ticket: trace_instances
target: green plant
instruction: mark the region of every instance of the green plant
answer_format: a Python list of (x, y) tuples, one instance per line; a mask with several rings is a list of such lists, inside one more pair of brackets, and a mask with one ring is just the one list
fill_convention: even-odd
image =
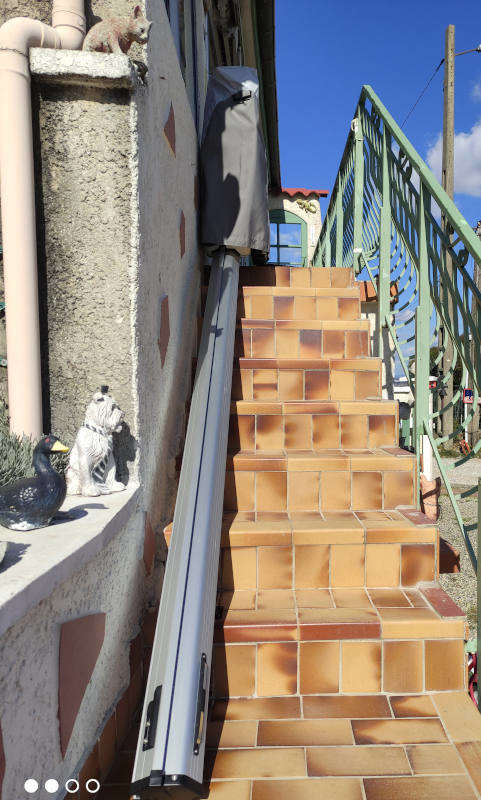
[[(32, 459), (35, 442), (25, 436), (20, 437), (10, 432), (9, 425), (8, 410), (4, 403), (0, 403), (0, 486), (6, 485), (21, 478), (34, 476), (34, 470), (32, 464)], [(52, 465), (60, 474), (64, 473), (68, 463), (68, 454), (59, 454), (52, 456), (51, 461)]]

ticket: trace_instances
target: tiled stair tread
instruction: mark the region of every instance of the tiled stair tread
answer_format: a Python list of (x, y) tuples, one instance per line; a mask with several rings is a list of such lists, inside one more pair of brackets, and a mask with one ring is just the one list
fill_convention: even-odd
[(342, 287), (317, 287), (295, 286), (286, 287), (274, 286), (268, 286), (242, 285), (239, 292), (245, 297), (254, 296), (264, 296), (285, 297), (296, 296), (345, 298), (360, 299), (360, 289), (358, 286)]
[(240, 369), (265, 369), (294, 370), (298, 369), (313, 370), (347, 370), (378, 371), (380, 366), (380, 359), (376, 357), (371, 357), (361, 356), (354, 358), (332, 358), (328, 359), (303, 357), (287, 358), (276, 357), (270, 358), (253, 358), (240, 357), (234, 360), (234, 364), (237, 362)]
[(266, 265), (267, 266), (253, 268), (249, 267), (242, 267), (239, 272), (239, 285), (273, 285), (289, 287), (300, 286), (327, 287), (331, 286), (342, 287), (352, 286), (356, 283), (351, 269), (307, 267), (297, 267)]
[[(463, 638), (465, 631), (464, 617), (458, 608), (456, 617), (444, 615), (442, 607), (429, 606), (424, 595), (418, 593), (418, 598), (427, 604), (415, 606), (410, 598), (401, 589), (335, 590), (263, 590), (248, 598), (246, 592), (239, 603), (236, 593), (222, 593), (220, 597), (222, 616), (216, 622), (216, 641), (236, 642), (283, 641), (311, 641), (353, 639), (416, 639)], [(256, 606), (244, 609), (238, 607), (250, 603)]]
[(345, 320), (329, 319), (304, 319), (300, 318), (296, 319), (248, 318), (243, 317), (238, 320), (237, 329), (248, 330), (254, 329), (271, 330), (276, 329), (281, 330), (324, 330), (335, 331), (339, 330), (344, 331), (370, 331), (370, 324), (368, 319), (349, 319)]
[(372, 400), (337, 401), (324, 400), (312, 401), (253, 401), (239, 400), (231, 402), (231, 413), (237, 413), (237, 415), (277, 415), (310, 414), (320, 415), (325, 414), (357, 415), (361, 414), (370, 415), (397, 415), (397, 402), (383, 399), (374, 399)]
[(415, 462), (415, 457), (407, 451), (394, 454), (387, 452), (382, 447), (371, 450), (367, 449), (351, 450), (334, 449), (330, 450), (300, 450), (256, 451), (241, 451), (229, 455), (227, 461), (227, 469), (244, 470), (254, 470), (259, 469), (272, 471), (288, 469), (290, 471), (330, 470), (374, 471), (381, 470), (411, 471)]
[[(316, 544), (377, 542), (386, 543), (437, 543), (437, 529), (425, 515), (415, 509), (405, 508), (385, 511), (305, 512), (240, 512), (223, 515), (221, 546), (226, 547), (233, 546), (238, 547), (275, 546), (308, 543)], [(172, 533), (172, 522), (164, 530), (166, 542), (170, 544)]]

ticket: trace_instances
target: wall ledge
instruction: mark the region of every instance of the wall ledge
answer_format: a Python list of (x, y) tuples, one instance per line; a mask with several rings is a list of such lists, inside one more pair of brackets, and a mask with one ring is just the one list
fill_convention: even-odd
[(7, 541), (8, 545), (4, 559), (0, 566), (0, 635), (23, 617), (26, 613), (51, 594), (53, 590), (97, 555), (122, 530), (139, 507), (140, 489), (139, 484), (130, 484), (123, 492), (97, 497), (68, 496), (59, 513), (71, 515), (68, 521), (58, 521), (45, 528), (29, 532), (19, 532), (8, 529), (0, 525), (0, 542)]
[(139, 83), (137, 71), (132, 61), (127, 55), (77, 51), (36, 48), (31, 48), (29, 52), (31, 74), (35, 80), (44, 83), (79, 85), (110, 89), (111, 88), (134, 89)]

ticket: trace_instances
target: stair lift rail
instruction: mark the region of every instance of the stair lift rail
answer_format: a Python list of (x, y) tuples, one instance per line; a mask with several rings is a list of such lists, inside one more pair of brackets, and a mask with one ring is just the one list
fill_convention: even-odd
[(205, 743), (220, 544), (232, 376), (239, 267), (239, 253), (221, 247), (215, 254), (212, 265), (174, 518), (171, 542), (167, 561), (132, 779), (132, 795), (142, 798), (176, 797), (186, 799), (202, 796)]

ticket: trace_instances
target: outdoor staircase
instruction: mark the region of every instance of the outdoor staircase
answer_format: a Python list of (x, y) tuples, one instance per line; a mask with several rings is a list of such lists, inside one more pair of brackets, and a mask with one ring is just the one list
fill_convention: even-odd
[[(416, 458), (398, 447), (397, 403), (381, 400), (381, 359), (369, 357), (369, 321), (360, 319), (360, 300), (351, 269), (264, 268), (241, 270), (220, 567), (217, 617), (213, 655), (213, 704), (208, 732), (206, 777), (213, 800), (408, 800), (478, 797), (469, 773), (481, 756), (481, 719), (465, 692), (464, 616), (438, 585), (439, 538), (437, 529), (415, 508)], [(472, 738), (475, 744), (455, 746)]]
[[(211, 800), (445, 800), (481, 798), (481, 717), (466, 692), (465, 617), (438, 584), (439, 532), (416, 507), (417, 476), (414, 456), (398, 447), (397, 403), (381, 399), (381, 359), (370, 357), (369, 322), (360, 318), (359, 292), (350, 269), (265, 267), (240, 269), (238, 316), (211, 684), (212, 697), (207, 734), (205, 780)], [(133, 748), (125, 748), (99, 796), (108, 800), (128, 798), (127, 776), (133, 764)], [(164, 533), (169, 544), (171, 526)]]

